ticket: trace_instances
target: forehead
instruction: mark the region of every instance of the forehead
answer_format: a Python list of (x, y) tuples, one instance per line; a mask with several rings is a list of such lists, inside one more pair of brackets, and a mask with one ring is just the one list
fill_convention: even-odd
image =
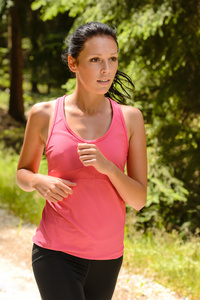
[(116, 41), (110, 36), (102, 35), (104, 36), (96, 36), (89, 38), (85, 43), (82, 52), (84, 54), (89, 54), (87, 55), (98, 54), (102, 55), (105, 54), (113, 54), (118, 53), (118, 47)]

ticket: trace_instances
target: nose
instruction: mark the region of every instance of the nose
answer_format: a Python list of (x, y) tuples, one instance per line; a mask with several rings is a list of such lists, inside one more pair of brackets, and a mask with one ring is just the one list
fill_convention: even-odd
[(110, 72), (110, 68), (109, 63), (108, 61), (103, 61), (102, 64), (101, 72), (105, 74), (105, 73), (109, 73)]

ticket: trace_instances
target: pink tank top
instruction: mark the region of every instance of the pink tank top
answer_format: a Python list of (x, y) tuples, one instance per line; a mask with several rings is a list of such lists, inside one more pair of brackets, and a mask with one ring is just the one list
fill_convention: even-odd
[(101, 150), (105, 157), (111, 161), (123, 171), (127, 160), (128, 150), (128, 138), (123, 115), (120, 106), (114, 101), (110, 99), (113, 112), (113, 116), (111, 124), (107, 132), (101, 137), (95, 140), (85, 140), (75, 134), (68, 125), (65, 117), (64, 106), (65, 96), (57, 99), (55, 109), (53, 123), (46, 147), (46, 156), (48, 163), (48, 175), (65, 179), (78, 184), (73, 189), (73, 194), (55, 204), (51, 202), (47, 201), (43, 211), (42, 217), (38, 228), (33, 238), (33, 242), (42, 247), (65, 252), (69, 254), (88, 259), (114, 259), (123, 255), (123, 247), (125, 219), (125, 203), (116, 190), (106, 175), (100, 173), (93, 167), (84, 167), (80, 161), (77, 152), (77, 144), (83, 142), (95, 144)]

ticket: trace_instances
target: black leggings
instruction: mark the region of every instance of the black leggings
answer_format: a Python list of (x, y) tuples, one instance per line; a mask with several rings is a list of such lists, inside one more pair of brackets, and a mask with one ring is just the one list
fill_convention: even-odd
[(42, 248), (34, 244), (33, 246), (32, 259), (32, 264), (35, 277), (41, 296), (43, 300), (111, 300), (117, 280), (118, 274), (122, 264), (123, 256), (117, 259), (107, 260), (88, 260), (77, 257), (58, 251), (50, 250)]

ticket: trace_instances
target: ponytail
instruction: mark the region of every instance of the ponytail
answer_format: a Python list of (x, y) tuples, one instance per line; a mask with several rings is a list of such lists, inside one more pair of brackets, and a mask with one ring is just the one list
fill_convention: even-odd
[[(134, 85), (130, 77), (126, 74), (125, 73), (118, 70), (117, 71), (115, 77), (111, 86), (108, 92), (107, 92), (105, 96), (109, 97), (117, 102), (121, 104), (126, 104), (126, 99), (132, 100), (133, 96), (134, 89)], [(117, 84), (119, 87), (121, 88), (117, 88)]]

